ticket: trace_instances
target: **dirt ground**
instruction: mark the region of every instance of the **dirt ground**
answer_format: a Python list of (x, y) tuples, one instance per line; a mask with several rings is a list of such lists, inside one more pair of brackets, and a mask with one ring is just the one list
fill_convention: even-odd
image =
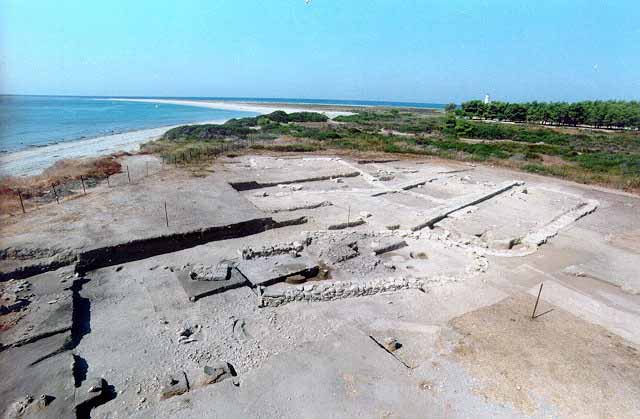
[[(171, 418), (249, 417), (528, 418), (636, 417), (640, 407), (640, 280), (638, 276), (640, 216), (640, 198), (630, 194), (485, 166), (412, 157), (330, 153), (273, 155), (262, 152), (222, 158), (196, 176), (184, 168), (164, 167), (152, 155), (123, 157), (133, 181), (122, 173), (80, 195), (2, 220), (0, 239), (1, 296), (0, 405), (6, 417)], [(543, 286), (536, 320), (530, 318), (541, 282)], [(167, 228), (163, 203), (170, 209)]]
[(538, 403), (554, 404), (561, 417), (601, 418), (606, 417), (634, 417), (640, 410), (640, 351), (638, 347), (601, 327), (584, 321), (558, 307), (543, 303), (538, 307), (537, 318), (530, 319), (536, 298), (529, 295), (515, 295), (496, 304), (466, 314), (451, 321), (454, 330), (462, 335), (453, 350), (453, 357), (481, 381), (476, 390), (480, 394), (501, 403), (508, 403), (528, 414), (534, 414)]

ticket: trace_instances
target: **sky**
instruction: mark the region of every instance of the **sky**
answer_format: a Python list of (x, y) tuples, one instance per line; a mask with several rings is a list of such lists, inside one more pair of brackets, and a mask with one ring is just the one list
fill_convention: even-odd
[(600, 99), (640, 99), (640, 1), (636, 0), (485, 0), (313, 0), (308, 4), (303, 0), (55, 0), (0, 0), (0, 93), (125, 96), (207, 96), (390, 100), (438, 103), (460, 102), (490, 94), (495, 101), (570, 101)]

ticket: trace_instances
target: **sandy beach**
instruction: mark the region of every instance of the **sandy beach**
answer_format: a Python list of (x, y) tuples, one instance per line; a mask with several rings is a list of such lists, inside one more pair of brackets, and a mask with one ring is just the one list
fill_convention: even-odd
[[(42, 147), (35, 147), (11, 153), (7, 153), (0, 156), (0, 176), (24, 176), (37, 175), (58, 160), (97, 156), (109, 154), (119, 151), (136, 152), (142, 143), (159, 138), (168, 130), (178, 125), (134, 131), (82, 140), (62, 142)], [(206, 123), (222, 123), (225, 121), (207, 121)]]
[[(140, 144), (159, 138), (168, 130), (179, 125), (173, 125), (92, 138), (74, 141), (62, 142), (42, 147), (32, 148), (11, 153), (7, 153), (0, 156), (0, 176), (26, 176), (38, 174), (58, 160), (64, 159), (88, 157), (110, 154), (118, 151), (135, 152), (139, 150)], [(272, 112), (276, 110), (282, 110), (289, 113), (294, 112), (309, 111), (309, 108), (284, 105), (280, 104), (258, 104), (234, 102), (212, 101), (180, 100), (150, 99), (129, 99), (113, 98), (104, 100), (156, 103), (203, 107), (215, 109), (243, 111), (263, 114)], [(340, 115), (350, 114), (349, 112), (339, 111), (318, 110), (331, 118)], [(225, 119), (212, 121), (198, 122), (193, 124), (214, 123), (225, 123)]]

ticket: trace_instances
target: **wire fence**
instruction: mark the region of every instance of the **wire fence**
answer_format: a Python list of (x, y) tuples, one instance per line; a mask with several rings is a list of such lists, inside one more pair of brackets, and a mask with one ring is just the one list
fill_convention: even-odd
[[(143, 167), (133, 170), (128, 164), (124, 164), (120, 173), (110, 175), (103, 179), (81, 176), (77, 179), (70, 179), (66, 181), (52, 182), (44, 193), (34, 194), (22, 188), (3, 191), (3, 202), (1, 214), (16, 215), (25, 214), (54, 202), (61, 205), (71, 199), (77, 199), (91, 194), (91, 189), (105, 182), (108, 188), (114, 188), (134, 184), (145, 178), (161, 173), (171, 168), (187, 167), (196, 164), (209, 162), (225, 154), (253, 147), (258, 144), (264, 146), (269, 141), (251, 138), (244, 140), (236, 139), (226, 140), (202, 149), (189, 149), (170, 155), (160, 155), (160, 161), (146, 161)], [(167, 226), (169, 223), (168, 217), (165, 217)]]

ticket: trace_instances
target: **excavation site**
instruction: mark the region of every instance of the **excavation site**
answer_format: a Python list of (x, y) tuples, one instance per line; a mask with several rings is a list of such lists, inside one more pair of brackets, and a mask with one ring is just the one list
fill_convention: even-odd
[(640, 411), (640, 198), (629, 193), (470, 162), (447, 161), (435, 157), (356, 153), (283, 153), (248, 150), (225, 153), (197, 173), (152, 154), (120, 155), (122, 171), (91, 185), (77, 183), (74, 190), (52, 189), (49, 201), (2, 218), (0, 237), (0, 407), (5, 418), (323, 418), (332, 417), (392, 418), (531, 417), (632, 418)]

